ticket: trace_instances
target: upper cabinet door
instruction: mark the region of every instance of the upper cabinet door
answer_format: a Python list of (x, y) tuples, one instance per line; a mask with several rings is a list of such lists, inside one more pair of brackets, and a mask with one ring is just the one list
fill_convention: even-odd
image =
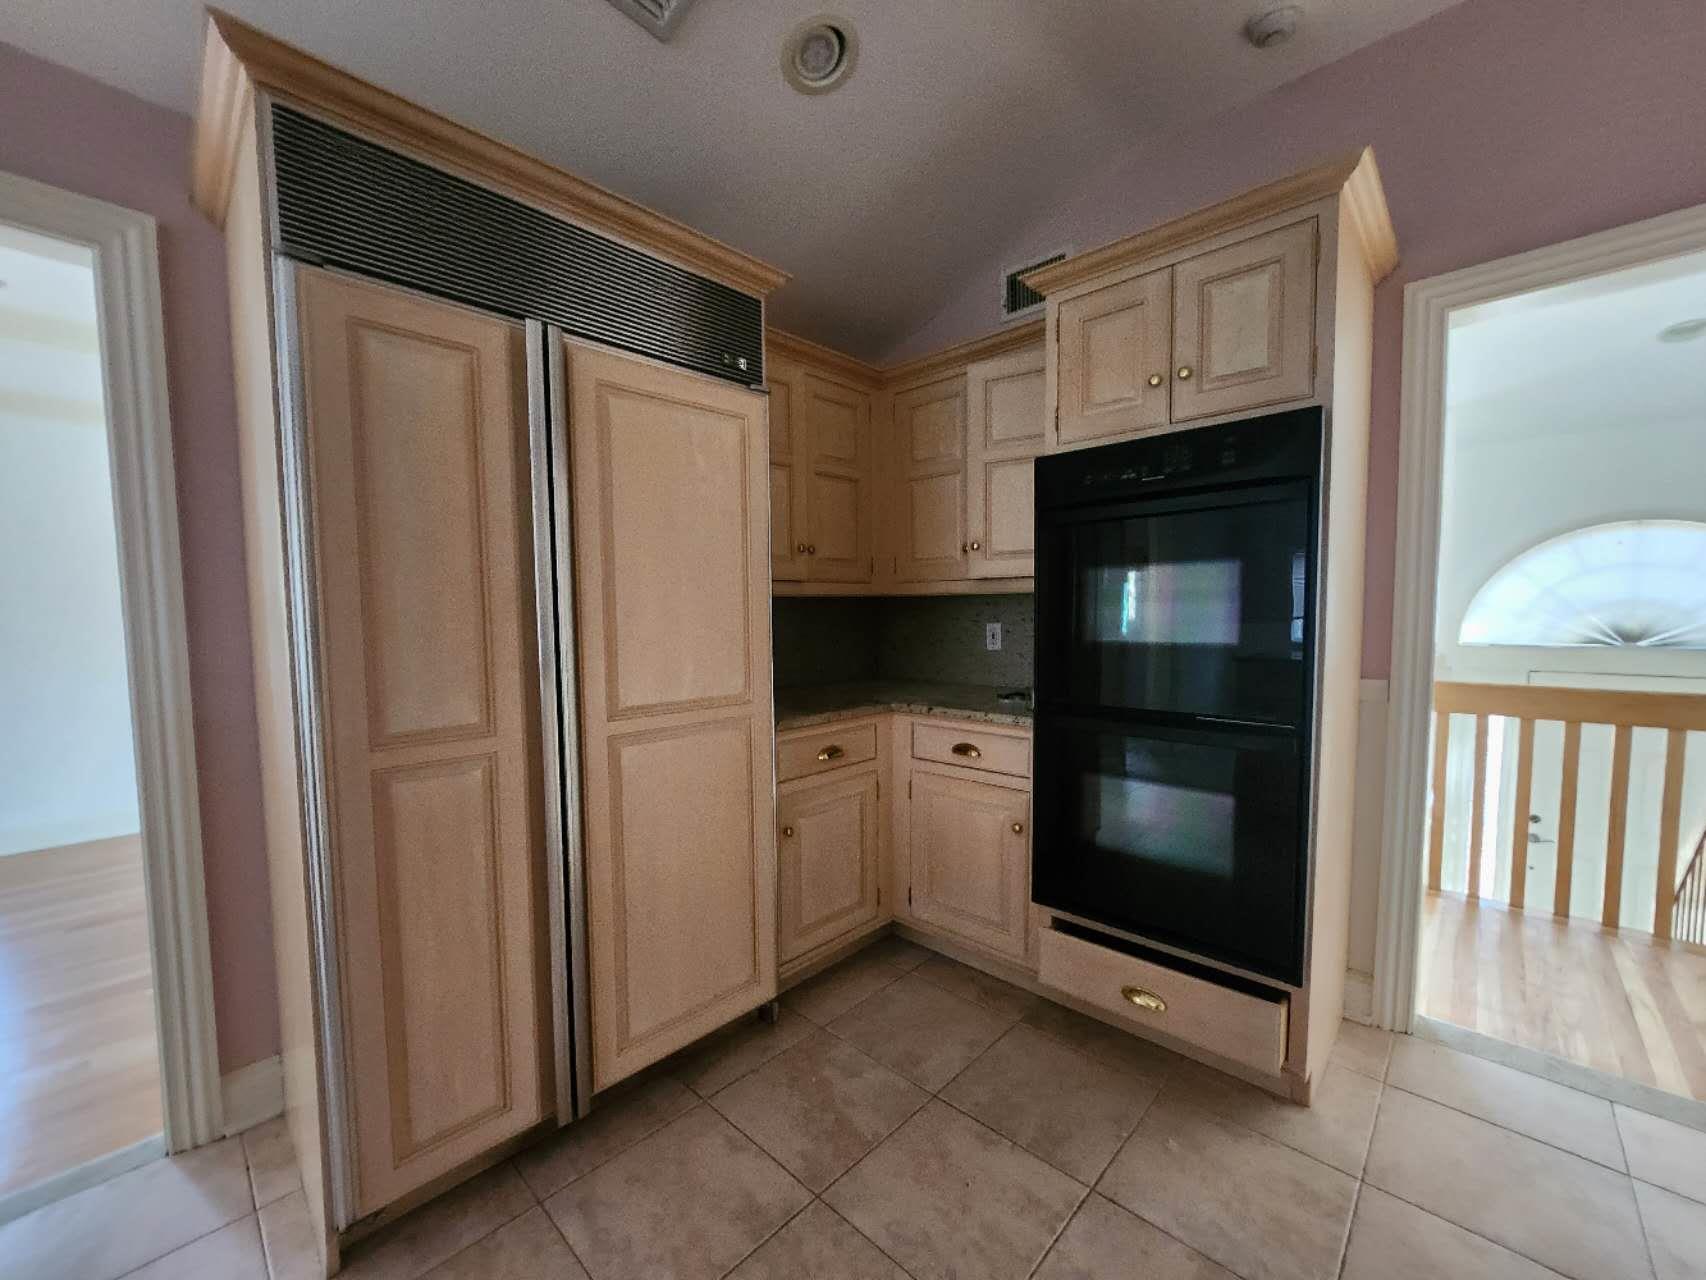
[(1171, 270), (1160, 270), (1065, 300), (1057, 307), (1058, 381), (1057, 447), (1064, 447), (1133, 434), (1167, 425), (1172, 319)]
[(520, 326), (445, 303), (304, 268), (296, 274), (323, 659), (333, 835), (332, 853), (358, 1217), (392, 1203), (542, 1120), (549, 1030), (544, 1022), (543, 823), (523, 336)]
[(1316, 222), (1312, 219), (1181, 262), (1175, 268), (1173, 418), (1180, 421), (1230, 413), (1311, 396), (1314, 382)]
[(584, 775), (583, 815), (594, 1088), (601, 1090), (770, 999), (776, 991), (774, 767), (768, 553), (765, 397), (707, 378), (571, 343), (567, 355), (574, 495), (575, 585)]
[(805, 424), (799, 407), (803, 391), (803, 371), (796, 365), (774, 358), (768, 362), (770, 466), (770, 538), (772, 578), (778, 581), (803, 581), (807, 576), (809, 561), (807, 550), (809, 484), (804, 481), (811, 447), (804, 439)]
[(893, 400), (895, 464), (894, 491), (898, 498), (899, 542), (896, 575), (902, 581), (965, 578), (968, 547), (964, 529), (966, 381), (963, 374), (896, 393)]
[(871, 525), (872, 460), (870, 395), (810, 372), (802, 376), (802, 397), (796, 422), (800, 440), (809, 448), (807, 560), (807, 576), (817, 581), (869, 582), (872, 576)]
[(970, 538), (968, 568), (971, 577), (1028, 577), (1034, 574), (1034, 460), (1046, 444), (1045, 349), (1039, 345), (971, 365), (967, 375), (968, 422), (967, 427), (967, 525)]

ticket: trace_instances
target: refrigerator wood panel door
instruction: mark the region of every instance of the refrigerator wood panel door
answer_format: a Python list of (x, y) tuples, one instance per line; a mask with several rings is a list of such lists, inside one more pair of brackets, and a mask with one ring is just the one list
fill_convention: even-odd
[(770, 999), (776, 994), (774, 759), (770, 651), (767, 423), (765, 397), (723, 383), (568, 342), (566, 356), (574, 495), (577, 630), (582, 700), (583, 799), (594, 1087), (601, 1090)]
[(549, 1037), (543, 1016), (542, 802), (523, 330), (516, 324), (407, 293), (303, 267), (296, 279), (324, 674), (333, 839), (332, 859), (357, 1216), (378, 1210), (539, 1122), (546, 1112)]

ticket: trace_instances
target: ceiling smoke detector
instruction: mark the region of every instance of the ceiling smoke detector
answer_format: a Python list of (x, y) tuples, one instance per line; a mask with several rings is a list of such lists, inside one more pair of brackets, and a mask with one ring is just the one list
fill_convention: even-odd
[(1244, 36), (1254, 47), (1264, 50), (1277, 47), (1287, 42), (1294, 36), (1302, 15), (1301, 7), (1294, 5), (1288, 5), (1265, 11), (1249, 19), (1244, 28)]
[(782, 43), (781, 64), (784, 77), (791, 86), (801, 93), (820, 94), (828, 92), (843, 83), (852, 71), (857, 55), (857, 39), (851, 26), (846, 20), (829, 15), (819, 15), (796, 26)]

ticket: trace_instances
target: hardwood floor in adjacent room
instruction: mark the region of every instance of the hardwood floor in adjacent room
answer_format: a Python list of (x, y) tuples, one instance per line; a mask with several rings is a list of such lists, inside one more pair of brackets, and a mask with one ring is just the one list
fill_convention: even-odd
[(1558, 919), (1548, 913), (1512, 911), (1501, 903), (1467, 901), (1460, 895), (1432, 892), (1425, 896), (1417, 1010), (1424, 1015), (1679, 1095), (1706, 1101), (1706, 948), (1656, 940), (1644, 934), (1608, 930), (1591, 921)]
[(162, 1120), (156, 1031), (140, 838), (129, 836), (0, 857), (0, 1195), (4, 1195), (161, 1132)]

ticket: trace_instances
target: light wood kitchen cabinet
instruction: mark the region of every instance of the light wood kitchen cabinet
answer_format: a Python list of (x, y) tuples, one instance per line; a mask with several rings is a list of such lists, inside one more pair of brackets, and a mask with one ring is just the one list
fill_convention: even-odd
[(969, 542), (967, 566), (969, 577), (1031, 577), (1034, 573), (1034, 460), (1046, 447), (1045, 389), (1046, 357), (1040, 344), (971, 365), (966, 374), (966, 505)]
[(1316, 220), (1310, 219), (1182, 261), (1174, 270), (1174, 315), (1172, 420), (1179, 421), (1238, 412), (1311, 396), (1314, 379)]
[(763, 506), (767, 432), (764, 396), (702, 377), (569, 342), (566, 355), (574, 481), (575, 595), (580, 670), (586, 893), (591, 973), (593, 1084), (600, 1090), (774, 997), (776, 989), (774, 771), (767, 521)]
[(782, 965), (875, 922), (880, 914), (880, 771), (874, 762), (842, 769), (785, 787), (778, 800), (778, 957)]
[(872, 510), (872, 455), (871, 398), (868, 392), (809, 371), (802, 376), (796, 448), (804, 447), (806, 460), (806, 576), (809, 580), (855, 583), (871, 582), (873, 572), (871, 544)]
[(774, 357), (768, 365), (770, 464), (770, 536), (773, 580), (782, 581), (804, 581), (808, 574), (809, 483), (804, 480), (805, 451), (799, 446), (798, 407), (803, 393), (804, 371), (796, 364)]
[(908, 831), (909, 912), (918, 922), (1020, 963), (1027, 958), (1029, 902), (1029, 793), (1023, 784), (1004, 785), (976, 778), (965, 771), (913, 762), (910, 773)]
[(307, 267), (296, 271), (304, 411), (312, 426), (309, 455), (314, 541), (318, 555), (335, 855), (332, 860), (354, 1162), (354, 1204), (360, 1214), (378, 1209), (536, 1124), (546, 1113), (544, 1078), (550, 1031), (542, 1016), (541, 768), (537, 738), (539, 683), (533, 633), (526, 405), (519, 324)]
[(965, 529), (966, 445), (966, 377), (961, 374), (895, 392), (892, 403), (893, 432), (889, 444), (892, 454), (898, 540), (895, 556), (895, 577), (902, 581), (966, 578), (969, 551)]
[(1058, 379), (1057, 444), (1062, 447), (1100, 442), (1166, 426), (1169, 420), (1169, 390), (1172, 350), (1172, 272), (1164, 269), (1114, 283), (1059, 302), (1057, 320)]

